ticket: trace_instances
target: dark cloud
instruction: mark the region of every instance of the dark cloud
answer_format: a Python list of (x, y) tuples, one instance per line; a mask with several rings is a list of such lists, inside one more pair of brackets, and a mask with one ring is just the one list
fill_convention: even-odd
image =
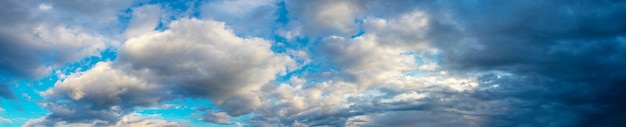
[[(622, 18), (626, 11), (626, 3), (622, 1), (526, 1), (513, 2), (492, 1), (475, 1), (477, 2), (445, 3), (437, 3), (447, 11), (435, 10), (429, 10), (433, 19), (440, 19), (431, 23), (431, 30), (432, 44), (443, 50), (442, 65), (449, 70), (457, 72), (478, 72), (501, 71), (513, 74), (515, 77), (508, 79), (489, 79), (490, 76), (482, 77), (484, 81), (496, 82), (500, 87), (499, 91), (480, 91), (476, 94), (490, 94), (483, 99), (497, 99), (514, 98), (523, 100), (522, 106), (511, 106), (515, 112), (526, 112), (511, 115), (509, 121), (511, 125), (524, 125), (543, 126), (547, 125), (562, 126), (593, 126), (597, 124), (602, 125), (605, 120), (609, 122), (621, 118), (625, 111), (617, 107), (623, 107), (625, 103), (618, 100), (625, 100), (626, 94), (617, 91), (625, 91), (626, 65), (626, 48), (624, 37), (626, 33), (626, 18)], [(439, 16), (445, 14), (452, 15), (452, 19), (448, 20)], [(538, 116), (553, 120), (543, 121)], [(570, 120), (559, 124), (559, 120)], [(556, 112), (553, 114), (543, 114), (547, 112)], [(530, 121), (526, 118), (535, 118)]]
[[(420, 48), (407, 48), (413, 45), (418, 45), (424, 40), (440, 51), (439, 67), (451, 75), (476, 77), (478, 85), (473, 89), (462, 92), (452, 91), (444, 87), (429, 87), (417, 89), (430, 96), (417, 102), (430, 103), (428, 111), (439, 111), (454, 110), (450, 112), (435, 112), (439, 115), (454, 114), (458, 115), (484, 118), (482, 122), (475, 125), (518, 126), (596, 126), (619, 125), (619, 120), (624, 118), (624, 104), (625, 92), (626, 66), (625, 19), (622, 15), (626, 14), (626, 4), (621, 1), (573, 1), (465, 1), (461, 2), (441, 1), (427, 1), (416, 3), (398, 4), (404, 2), (382, 2), (370, 5), (365, 2), (353, 4), (348, 0), (346, 8), (356, 8), (354, 12), (344, 12), (325, 15), (319, 10), (325, 2), (312, 2), (311, 6), (288, 10), (301, 19), (307, 19), (311, 21), (299, 22), (304, 26), (321, 26), (315, 29), (305, 29), (305, 33), (315, 37), (323, 33), (336, 34), (341, 37), (332, 37), (322, 40), (319, 51), (310, 52), (326, 54), (313, 59), (318, 60), (329, 60), (329, 64), (337, 69), (339, 76), (347, 76), (343, 80), (361, 85), (370, 83), (374, 86), (386, 86), (385, 82), (363, 82), (377, 80), (376, 75), (387, 71), (376, 72), (373, 68), (387, 68), (386, 64), (401, 66), (392, 55), (378, 52), (386, 49), (412, 51), (420, 51)], [(365, 34), (356, 40), (345, 39), (339, 29), (344, 28), (349, 32), (353, 27), (340, 27), (353, 25), (350, 21), (331, 17), (337, 15), (347, 16), (358, 19), (387, 11), (367, 12), (379, 9), (376, 5), (385, 5), (401, 7), (409, 4), (411, 9), (386, 10), (397, 14), (382, 19), (390, 24), (403, 24), (389, 19), (403, 17), (413, 11), (423, 12), (428, 21), (426, 36), (420, 36), (420, 31), (396, 31), (388, 29), (376, 29), (367, 26), (368, 19), (364, 21)], [(302, 124), (343, 126), (347, 119), (379, 112), (388, 113), (396, 108), (412, 109), (421, 106), (397, 102), (357, 108), (368, 103), (354, 104), (350, 112), (362, 112), (358, 114), (345, 115), (349, 111), (326, 114), (320, 117), (313, 113), (303, 113), (289, 117), (281, 118), (284, 125)], [(392, 90), (383, 92), (389, 97), (398, 96), (407, 90)], [(285, 104), (274, 107), (277, 112), (281, 108), (288, 109), (298, 105)], [(373, 33), (377, 39), (384, 38), (373, 42), (365, 41)], [(270, 119), (260, 117), (250, 121), (254, 123)], [(299, 8), (297, 1), (286, 5)], [(375, 122), (384, 123), (398, 117), (390, 117), (390, 119)], [(323, 16), (327, 21), (314, 21)], [(379, 47), (370, 48), (368, 43)], [(383, 81), (391, 81), (387, 76)], [(374, 61), (369, 58), (385, 61)], [(448, 99), (445, 103), (440, 99)], [(330, 7), (325, 9), (338, 9)]]
[(13, 0), (9, 0), (0, 2), (3, 5), (9, 6), (12, 8), (4, 8), (0, 9), (0, 14), (4, 15), (0, 21), (2, 30), (0, 30), (0, 74), (7, 76), (33, 78), (43, 75), (39, 72), (42, 68), (45, 68), (43, 59), (38, 56), (40, 50), (22, 42), (27, 41), (22, 35), (18, 34), (22, 31), (21, 27), (27, 27), (22, 23), (30, 23), (29, 19), (34, 18), (28, 7), (19, 1)]
[(0, 74), (3, 78), (3, 81), (0, 81), (0, 97), (14, 99), (15, 97), (14, 93), (10, 90), (10, 86), (5, 84), (12, 81), (12, 80), (22, 78), (33, 79), (44, 75), (47, 71), (43, 59), (36, 54), (40, 53), (38, 49), (23, 43), (26, 39), (15, 32), (21, 32), (20, 28), (25, 26), (19, 23), (28, 23), (32, 16), (32, 15), (29, 11), (27, 6), (16, 0), (7, 0), (5, 1), (0, 1), (0, 4), (7, 6), (6, 8), (0, 8), (0, 14), (4, 18), (0, 18)]

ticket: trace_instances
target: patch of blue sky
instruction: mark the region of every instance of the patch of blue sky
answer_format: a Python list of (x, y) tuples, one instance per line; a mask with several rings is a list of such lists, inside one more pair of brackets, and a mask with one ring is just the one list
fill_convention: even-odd
[(229, 120), (233, 123), (237, 123), (234, 125), (227, 125), (230, 126), (236, 126), (236, 124), (240, 124), (244, 126), (246, 126), (247, 125), (245, 121), (249, 120), (251, 118), (256, 114), (253, 113), (248, 114), (244, 115), (232, 120)]
[(362, 19), (354, 19), (354, 23), (357, 24), (358, 28), (358, 29), (357, 33), (351, 36), (352, 39), (359, 37), (365, 34), (366, 32), (363, 26), (363, 24), (364, 20)]
[(289, 23), (290, 20), (288, 15), (288, 11), (287, 9), (284, 1), (280, 1), (275, 4), (276, 8), (277, 7), (274, 13), (274, 14), (276, 18), (273, 23), (271, 27), (272, 27), (271, 32), (274, 34), (273, 39), (277, 42), (284, 42), (288, 41), (284, 37), (280, 36), (277, 34), (279, 30), (284, 30), (285, 26)]
[(274, 43), (271, 48), (271, 50), (277, 53), (285, 53), (288, 49), (295, 50), (295, 49), (300, 50), (311, 50), (313, 49), (309, 46), (312, 41), (311, 42), (312, 39), (308, 37), (296, 37), (293, 39), (291, 41), (286, 38), (279, 35), (274, 35)]
[(188, 103), (184, 104), (180, 102), (174, 101), (169, 104), (165, 104), (168, 105), (173, 105), (173, 107), (161, 107), (147, 108), (143, 108), (137, 107), (137, 112), (138, 114), (147, 115), (156, 115), (160, 116), (164, 119), (167, 120), (172, 121), (189, 124), (191, 125), (198, 126), (204, 125), (203, 122), (202, 122), (198, 120), (190, 119), (190, 115), (199, 111), (193, 108), (193, 106), (198, 104), (202, 102), (203, 101), (195, 100), (196, 101), (192, 103)]
[(48, 111), (39, 106), (36, 102), (44, 99), (37, 93), (40, 92), (28, 88), (33, 86), (33, 81), (23, 81), (19, 81), (14, 84), (14, 87), (11, 87), (11, 91), (15, 94), (15, 99), (0, 99), (0, 102), (4, 111), (0, 111), (0, 116), (8, 119), (12, 121), (11, 123), (0, 122), (0, 126), (5, 127), (18, 127), (22, 125), (30, 119), (35, 119), (40, 117), (48, 113)]
[(160, 5), (163, 10), (166, 10), (166, 12), (171, 12), (170, 15), (166, 15), (165, 19), (160, 20), (160, 21), (155, 29), (156, 30), (163, 31), (168, 29), (168, 24), (172, 21), (176, 20), (180, 18), (200, 18), (200, 13), (199, 8), (202, 4), (206, 2), (206, 0), (190, 0), (192, 1), (186, 0), (152, 0), (147, 3), (149, 4), (153, 4)]
[(40, 91), (28, 88), (32, 87), (36, 87), (36, 82), (47, 82), (51, 78), (44, 78), (39, 81), (29, 81), (25, 80), (12, 82), (9, 84), (11, 85), (10, 89), (16, 97), (13, 99), (1, 99), (0, 103), (4, 111), (0, 111), (0, 116), (8, 119), (13, 121), (9, 123), (5, 123), (1, 122), (0, 126), (7, 127), (20, 126), (24, 124), (28, 119), (33, 119), (38, 118), (48, 113), (48, 111), (39, 106), (36, 102), (44, 99), (39, 95)]
[(149, 0), (151, 1), (139, 2), (133, 3), (133, 5), (123, 11), (123, 13), (118, 14), (118, 18), (120, 30), (114, 32), (119, 32), (121, 33), (125, 31), (128, 26), (128, 24), (132, 18), (132, 9), (135, 8), (147, 5), (158, 5), (161, 9), (165, 10), (171, 13), (164, 13), (166, 19), (160, 19), (158, 24), (154, 30), (163, 31), (168, 29), (169, 22), (176, 20), (180, 18), (200, 18), (200, 13), (198, 7), (207, 0), (195, 0), (191, 1), (187, 0)]
[(291, 47), (290, 43), (288, 48), (288, 43), (286, 38), (283, 37), (278, 35), (274, 35), (274, 44), (272, 44), (271, 49), (273, 52), (278, 53), (285, 53), (289, 48), (293, 48), (295, 47)]
[(315, 76), (309, 77), (304, 76), (319, 75), (332, 69), (332, 67), (327, 67), (326, 62), (315, 60), (313, 60), (317, 62), (309, 63), (305, 63), (308, 61), (311, 61), (306, 59), (319, 59), (317, 58), (299, 58), (293, 54), (289, 54), (287, 51), (291, 50), (308, 51), (308, 53), (315, 54), (319, 51), (313, 45), (319, 44), (321, 38), (313, 38), (306, 36), (296, 36), (292, 39), (288, 39), (278, 34), (278, 30), (285, 30), (285, 26), (288, 24), (292, 17), (289, 17), (287, 8), (285, 6), (285, 1), (280, 1), (275, 4), (278, 8), (274, 14), (278, 16), (275, 21), (275, 26), (272, 31), (274, 34), (273, 38), (274, 43), (271, 48), (271, 50), (277, 53), (286, 53), (292, 57), (299, 66), (298, 68), (286, 73), (285, 75), (277, 75), (277, 78), (274, 80), (275, 84), (284, 84), (296, 85), (294, 84), (290, 84), (290, 79), (295, 77), (300, 78), (305, 78), (308, 80), (302, 85), (305, 87), (311, 84), (324, 81), (324, 80), (319, 79)]
[(67, 75), (78, 72), (82, 72), (91, 69), (95, 65), (100, 62), (107, 61), (114, 61), (117, 57), (117, 49), (113, 48), (107, 48), (101, 52), (99, 56), (93, 56), (85, 58), (77, 62), (65, 64), (64, 68), (57, 69), (53, 71), (53, 73), (51, 77), (56, 77), (60, 76), (56, 73), (57, 71), (64, 75)]
[(314, 65), (311, 64), (307, 64), (303, 66), (302, 67), (288, 72), (284, 75), (277, 75), (276, 79), (274, 81), (280, 84), (281, 83), (285, 83), (289, 82), (289, 80), (293, 77), (297, 77), (301, 76), (305, 73), (309, 72), (310, 70)]
[[(275, 80), (276, 84), (287, 83), (293, 77), (298, 77), (302, 78), (302, 76), (309, 75), (318, 75), (324, 72), (333, 71), (334, 67), (327, 65), (327, 62), (323, 60), (317, 60), (320, 59), (327, 59), (324, 57), (320, 57), (299, 59), (293, 54), (288, 54), (295, 60), (296, 64), (298, 64), (300, 68), (295, 69), (288, 72), (284, 75), (277, 75), (277, 78)], [(310, 46), (311, 44), (315, 44), (319, 43), (320, 39), (311, 40), (311, 38), (307, 37), (297, 37), (291, 42), (287, 42), (286, 38), (276, 35), (275, 37), (277, 41), (284, 41), (283, 43), (279, 43), (272, 46), (271, 48), (274, 52), (281, 53), (286, 53), (287, 50), (293, 50), (308, 51), (313, 54), (318, 54), (319, 50), (314, 48), (314, 46)], [(310, 78), (302, 85), (306, 86), (309, 84), (315, 83), (321, 81), (314, 78)], [(305, 60), (308, 59), (316, 59), (310, 63), (305, 63), (311, 60)]]
[[(309, 46), (313, 41), (308, 37), (296, 37), (290, 41), (290, 40), (284, 37), (274, 34), (274, 43), (271, 48), (272, 51), (276, 53), (287, 53), (288, 49), (289, 50), (312, 51), (317, 50)], [(277, 77), (274, 81), (278, 84), (284, 83), (288, 83), (291, 78), (295, 76), (295, 77), (299, 77), (304, 75), (308, 73), (308, 74), (312, 74), (321, 73), (320, 70), (323, 64), (321, 63), (306, 63), (308, 58), (298, 58), (293, 54), (289, 54), (300, 67), (289, 72), (284, 75), (277, 75)], [(280, 17), (286, 17), (286, 12), (281, 15)], [(304, 85), (309, 84), (308, 82)], [(286, 18), (282, 20), (287, 20)]]
[(280, 30), (284, 30), (285, 26), (289, 23), (290, 20), (288, 15), (288, 11), (287, 9), (284, 1), (280, 1), (276, 3), (277, 9), (275, 12), (276, 17), (277, 17), (274, 22), (275, 23), (271, 31), (274, 35), (272, 39), (274, 39), (275, 44), (271, 46), (273, 51), (278, 53), (282, 53), (286, 52), (287, 49), (298, 49), (302, 48), (306, 46), (310, 40), (308, 37), (296, 37), (294, 41), (295, 42), (287, 42), (290, 41), (286, 38), (280, 35), (278, 35), (278, 31)]
[[(409, 52), (403, 53), (401, 54), (404, 55), (412, 55), (413, 57), (416, 62), (416, 66), (433, 63), (435, 64), (439, 63), (441, 56), (442, 58), (443, 53), (440, 52), (425, 56), (421, 56), (412, 51)], [(402, 76), (409, 76), (416, 77), (429, 75), (435, 73), (440, 73), (438, 72), (433, 72), (421, 71), (418, 69), (419, 70), (414, 70), (406, 73)]]
[(121, 13), (117, 14), (117, 19), (119, 23), (117, 27), (120, 29), (113, 31), (110, 32), (120, 33), (122, 33), (127, 30), (128, 25), (132, 18), (132, 8), (141, 6), (142, 4), (135, 3), (132, 7), (126, 9)]
[(276, 12), (276, 15), (278, 15), (278, 17), (275, 22), (278, 24), (286, 25), (288, 23), (289, 19), (288, 15), (288, 11), (287, 9), (284, 1), (280, 1), (276, 3), (276, 5), (278, 8)]

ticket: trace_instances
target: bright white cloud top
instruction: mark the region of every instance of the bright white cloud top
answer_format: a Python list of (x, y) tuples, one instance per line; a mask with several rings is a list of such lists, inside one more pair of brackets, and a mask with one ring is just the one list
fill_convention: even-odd
[(433, 126), (437, 127), (460, 126), (478, 127), (485, 126), (612, 126), (624, 124), (626, 100), (626, 22), (626, 1), (503, 1), (327, 0), (307, 1), (285, 0), (213, 0), (207, 1), (115, 0), (111, 1), (89, 0), (46, 1), (30, 0), (6, 0), (0, 2), (7, 7), (0, 9), (0, 72), (0, 126), (108, 126), (113, 127), (136, 126), (387, 126)]

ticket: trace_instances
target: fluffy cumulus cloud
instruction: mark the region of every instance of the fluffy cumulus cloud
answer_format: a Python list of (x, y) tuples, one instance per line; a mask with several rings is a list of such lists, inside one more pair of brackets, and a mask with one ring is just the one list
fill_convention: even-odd
[(209, 98), (221, 105), (232, 115), (239, 115), (246, 114), (251, 106), (256, 106), (259, 100), (252, 93), (277, 76), (286, 72), (294, 63), (287, 55), (274, 53), (270, 49), (270, 42), (259, 38), (238, 38), (223, 22), (204, 21), (193, 19), (185, 19), (170, 24), (170, 30), (159, 33), (146, 35), (135, 38), (129, 39), (120, 51), (120, 62), (129, 64), (132, 69), (140, 71), (147, 71), (152, 74), (148, 77), (157, 81), (161, 84), (171, 86), (174, 93), (180, 95), (201, 98)]
[(43, 95), (48, 97), (43, 106), (52, 112), (44, 118), (44, 122), (50, 121), (54, 124), (61, 122), (85, 122), (102, 121), (102, 124), (110, 124), (119, 121), (121, 117), (131, 113), (136, 106), (148, 107), (156, 106), (164, 101), (170, 100), (180, 97), (188, 97), (212, 100), (231, 116), (238, 116), (247, 114), (261, 102), (255, 93), (260, 87), (287, 70), (294, 63), (288, 56), (274, 53), (270, 49), (270, 42), (259, 38), (239, 38), (221, 22), (192, 19), (184, 19), (170, 23), (169, 30), (141, 35), (127, 40), (119, 50), (119, 60), (112, 62), (104, 62), (96, 64), (93, 68), (85, 72), (71, 75), (61, 81), (57, 82), (54, 87), (44, 92)]
[[(114, 49), (115, 59), (96, 62), (85, 70), (64, 75), (35, 97), (44, 98), (36, 104), (49, 112), (41, 117), (29, 120), (24, 126), (202, 126), (206, 124), (229, 126), (437, 126), (552, 126), (557, 127), (580, 126), (615, 126), (624, 124), (626, 91), (626, 17), (626, 1), (499, 1), (481, 0), (477, 1), (351, 0), (294, 1), (290, 0), (226, 0), (172, 3), (137, 1), (79, 1), (47, 2), (7, 0), (0, 3), (12, 7), (0, 9), (0, 14), (10, 18), (0, 18), (0, 75), (2, 80), (35, 79), (49, 75), (51, 71), (90, 56), (97, 56), (105, 49)], [(158, 108), (172, 103), (183, 106), (166, 110), (179, 110), (184, 113), (142, 115), (142, 109)], [(0, 82), (0, 97), (10, 100), (19, 99), (13, 91), (14, 84)], [(185, 120), (171, 120), (166, 115), (182, 115)], [(0, 117), (1, 122), (18, 123), (17, 119)]]
[(160, 86), (144, 81), (136, 76), (126, 74), (120, 70), (116, 70), (111, 67), (111, 63), (99, 63), (89, 71), (78, 74), (71, 75), (61, 82), (57, 82), (54, 88), (42, 93), (48, 97), (46, 102), (42, 104), (44, 108), (50, 110), (52, 114), (46, 116), (46, 120), (54, 121), (77, 122), (90, 122), (95, 119), (112, 123), (118, 121), (120, 117), (131, 112), (133, 106), (149, 106), (159, 104), (162, 100), (167, 99), (160, 90)]

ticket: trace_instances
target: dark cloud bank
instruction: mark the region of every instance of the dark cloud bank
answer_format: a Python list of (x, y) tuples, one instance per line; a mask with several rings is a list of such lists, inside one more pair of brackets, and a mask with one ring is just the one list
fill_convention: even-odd
[[(515, 126), (519, 125), (542, 126), (558, 125), (573, 126), (606, 126), (625, 125), (626, 111), (622, 107), (626, 106), (626, 45), (626, 19), (622, 15), (626, 14), (626, 1), (580, 1), (572, 0), (570, 1), (518, 1), (514, 2), (494, 1), (481, 1), (474, 3), (455, 4), (451, 3), (443, 4), (444, 8), (449, 7), (454, 15), (454, 22), (459, 24), (456, 29), (448, 22), (436, 22), (432, 25), (433, 29), (432, 34), (434, 45), (445, 51), (445, 57), (441, 60), (444, 66), (458, 72), (502, 71), (514, 74), (515, 78), (494, 79), (493, 75), (481, 76), (480, 80), (486, 82), (480, 85), (500, 84), (502, 91), (476, 91), (471, 95), (485, 100), (509, 98), (525, 100), (529, 102), (513, 106), (518, 108), (506, 116), (502, 116), (494, 119), (507, 121), (505, 126)], [(547, 117), (550, 122), (540, 120)], [(477, 49), (473, 45), (479, 45)]]
[[(538, 0), (524, 1), (487, 1), (394, 1), (394, 3), (383, 1), (369, 1), (358, 4), (365, 13), (374, 15), (385, 12), (375, 6), (384, 5), (389, 9), (382, 10), (405, 13), (416, 10), (425, 12), (429, 21), (425, 38), (431, 46), (443, 52), (439, 63), (442, 68), (454, 74), (478, 74), (479, 88), (461, 93), (432, 92), (431, 96), (439, 96), (443, 98), (456, 98), (458, 102), (442, 103), (432, 100), (433, 107), (451, 107), (462, 110), (484, 112), (478, 115), (487, 119), (484, 125), (503, 126), (608, 126), (624, 125), (626, 120), (626, 76), (626, 17), (626, 2), (612, 0), (588, 1), (570, 0), (542, 1)], [(335, 117), (347, 118), (376, 112), (375, 108), (371, 107), (363, 113), (354, 113), (336, 114)], [(308, 119), (313, 124), (329, 120), (329, 116), (321, 116)], [(479, 106), (469, 106), (495, 102), (504, 107), (490, 107), (483, 109)], [(335, 124), (331, 122), (325, 124), (336, 125), (344, 125), (343, 121)], [(412, 110), (431, 110), (416, 107)], [(484, 111), (496, 111), (491, 114), (485, 114)]]

